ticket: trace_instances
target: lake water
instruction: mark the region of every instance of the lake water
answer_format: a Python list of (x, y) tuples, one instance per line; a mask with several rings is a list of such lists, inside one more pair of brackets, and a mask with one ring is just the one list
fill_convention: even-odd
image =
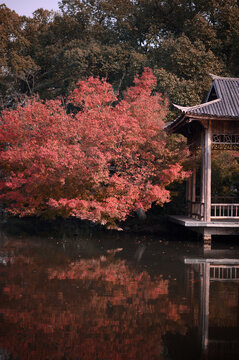
[(204, 249), (201, 242), (193, 240), (170, 240), (161, 236), (142, 236), (103, 232), (81, 231), (62, 232), (40, 235), (29, 235), (20, 230), (0, 232), (0, 359), (43, 359), (116, 360), (223, 359), (239, 359), (239, 249), (236, 243), (221, 242), (213, 244), (212, 249)]

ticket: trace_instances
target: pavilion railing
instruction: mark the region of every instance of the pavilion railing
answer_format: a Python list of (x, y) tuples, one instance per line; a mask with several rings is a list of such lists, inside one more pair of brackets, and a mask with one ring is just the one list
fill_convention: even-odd
[(211, 206), (211, 219), (234, 219), (238, 218), (239, 220), (239, 203), (231, 203), (227, 204), (223, 203), (212, 203)]
[[(239, 198), (235, 197), (212, 197), (211, 212), (211, 219), (239, 219)], [(200, 201), (199, 197), (197, 197), (195, 202), (191, 201), (187, 201), (187, 209), (188, 216), (198, 220), (203, 220), (204, 216), (204, 203)]]

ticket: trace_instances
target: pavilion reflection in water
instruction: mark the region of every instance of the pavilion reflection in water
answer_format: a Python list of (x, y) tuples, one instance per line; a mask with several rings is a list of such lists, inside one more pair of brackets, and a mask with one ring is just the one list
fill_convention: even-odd
[[(185, 264), (189, 265), (187, 272), (188, 277), (191, 281), (190, 290), (191, 304), (198, 302), (198, 308), (195, 315), (195, 323), (198, 323), (198, 332), (199, 344), (206, 358), (225, 358), (225, 353), (230, 359), (239, 358), (239, 257), (235, 259), (229, 258), (219, 258), (221, 252), (226, 255), (224, 251), (219, 250), (205, 252), (205, 256), (208, 252), (208, 257), (200, 258), (184, 258)], [(200, 287), (198, 300), (195, 299), (197, 295), (195, 289), (196, 283), (195, 278), (197, 278), (200, 274)], [(230, 255), (229, 250), (226, 254)]]

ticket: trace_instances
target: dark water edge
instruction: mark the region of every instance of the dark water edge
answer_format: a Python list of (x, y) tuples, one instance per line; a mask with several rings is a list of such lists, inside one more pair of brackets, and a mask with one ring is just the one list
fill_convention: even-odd
[(0, 359), (59, 359), (104, 360), (199, 359), (239, 359), (239, 243), (236, 238), (223, 238), (213, 241), (211, 250), (203, 247), (203, 243), (194, 235), (182, 232), (175, 227), (169, 234), (165, 231), (154, 233), (132, 233), (109, 231), (80, 222), (60, 220), (53, 222), (42, 222), (26, 219), (22, 221), (14, 219), (0, 226)]
[(159, 236), (163, 238), (170, 239), (180, 238), (181, 240), (190, 239), (197, 240), (202, 237), (188, 229), (186, 229), (179, 225), (171, 223), (168, 216), (156, 214), (148, 215), (145, 221), (134, 216), (130, 217), (125, 221), (108, 228), (102, 225), (85, 220), (81, 220), (74, 217), (66, 218), (62, 218), (60, 217), (53, 220), (48, 220), (43, 218), (33, 217), (26, 217), (22, 218), (14, 217), (0, 218), (0, 226), (2, 230), (9, 232), (14, 232), (16, 233), (23, 232), (30, 235), (39, 234), (48, 236), (51, 232), (54, 236), (62, 236), (62, 234), (67, 232), (71, 236), (75, 236), (83, 232), (100, 233), (111, 234), (115, 234), (117, 237), (117, 233), (134, 235)]

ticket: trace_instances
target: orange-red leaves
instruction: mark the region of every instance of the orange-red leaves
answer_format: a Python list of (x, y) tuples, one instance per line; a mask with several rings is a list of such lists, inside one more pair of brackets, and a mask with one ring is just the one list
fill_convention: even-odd
[(48, 101), (44, 103), (37, 99), (30, 100), (23, 107), (3, 112), (3, 120), (0, 126), (0, 166), (2, 170), (1, 197), (9, 212), (17, 215), (74, 216), (105, 224), (124, 219), (133, 211), (140, 207), (147, 211), (154, 201), (161, 205), (170, 199), (169, 191), (164, 188), (171, 182), (183, 179), (187, 174), (182, 171), (181, 163), (187, 153), (181, 145), (180, 151), (172, 145), (168, 146), (168, 139), (163, 129), (164, 125), (163, 119), (167, 110), (167, 102), (157, 93), (151, 95), (157, 81), (150, 69), (145, 69), (141, 77), (135, 78), (135, 85), (126, 91), (124, 99), (116, 103), (117, 99), (110, 84), (103, 80), (90, 78), (86, 81), (80, 81), (68, 100), (80, 110), (74, 115), (68, 113), (59, 101)]

